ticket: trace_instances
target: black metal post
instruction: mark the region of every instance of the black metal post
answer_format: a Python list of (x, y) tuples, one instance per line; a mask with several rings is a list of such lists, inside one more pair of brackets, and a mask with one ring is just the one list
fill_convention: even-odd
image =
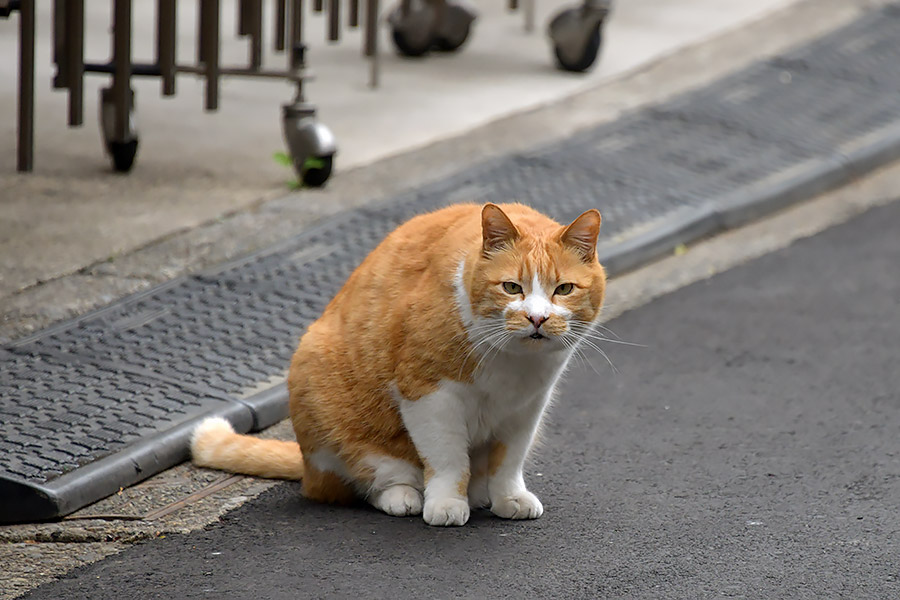
[(377, 50), (378, 18), (378, 0), (367, 0), (366, 11), (366, 19), (364, 41), (364, 55), (368, 57), (375, 57)]
[(247, 9), (247, 22), (246, 24), (250, 38), (250, 64), (252, 68), (259, 68), (262, 64), (262, 30), (263, 12), (262, 0), (247, 0), (249, 6)]
[(275, 24), (274, 47), (275, 51), (284, 51), (285, 47), (285, 35), (287, 23), (287, 0), (276, 0), (276, 13)]
[(67, 64), (66, 41), (66, 35), (67, 31), (66, 22), (66, 0), (53, 0), (53, 14), (52, 18), (53, 38), (53, 50), (52, 55), (56, 70), (52, 84), (54, 89), (64, 89), (68, 87), (67, 77), (69, 72)]
[(294, 49), (298, 44), (302, 44), (303, 36), (303, 4), (302, 0), (291, 0), (290, 7), (289, 52), (289, 67), (292, 69), (297, 67), (297, 57)]
[(348, 17), (348, 26), (354, 28), (359, 26), (360, 0), (349, 0)]
[(66, 7), (65, 36), (65, 44), (67, 73), (66, 81), (69, 92), (68, 101), (68, 123), (70, 127), (81, 126), (83, 122), (84, 70), (84, 0), (69, 0)]
[(157, 0), (157, 15), (158, 21), (157, 36), (156, 61), (159, 66), (162, 83), (162, 95), (171, 96), (176, 93), (176, 55), (177, 33), (176, 0)]
[(329, 0), (328, 16), (329, 20), (329, 26), (328, 41), (338, 41), (340, 36), (340, 0)]
[(27, 172), (33, 170), (34, 118), (34, 55), (35, 33), (35, 13), (34, 0), (20, 0), (20, 49), (18, 115), (18, 137), (17, 168), (18, 172)]
[(113, 31), (114, 39), (113, 56), (114, 68), (112, 89), (115, 112), (114, 133), (114, 141), (121, 142), (129, 141), (129, 115), (131, 107), (131, 90), (130, 86), (131, 68), (131, 33), (132, 7), (131, 0), (114, 0), (114, 18)]
[(204, 63), (206, 78), (206, 95), (205, 110), (214, 112), (218, 107), (219, 77), (219, 22), (220, 4), (219, 0), (200, 0), (200, 18), (199, 22), (200, 36), (200, 46), (199, 50), (200, 62)]
[(370, 58), (370, 77), (369, 86), (374, 89), (378, 87), (379, 83), (379, 79), (378, 40), (378, 26), (379, 4), (379, 0), (367, 0), (366, 11), (366, 23), (364, 41), (364, 55)]

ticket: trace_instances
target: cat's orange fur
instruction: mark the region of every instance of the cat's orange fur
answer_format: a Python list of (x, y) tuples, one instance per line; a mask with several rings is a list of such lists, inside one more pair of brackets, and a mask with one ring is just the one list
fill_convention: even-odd
[[(288, 379), (291, 419), (303, 459), (296, 443), (260, 440), (227, 432), (227, 422), (205, 422), (194, 435), (192, 447), (196, 464), (269, 477), (302, 478), (305, 496), (326, 502), (346, 502), (371, 491), (381, 459), (398, 459), (423, 474), (427, 515), (429, 482), (434, 472), (414, 443), (397, 403), (430, 398), (452, 382), (476, 386), (483, 370), (492, 368), (472, 342), (473, 330), (462, 316), (467, 311), (473, 319), (504, 319), (511, 332), (539, 329), (548, 339), (516, 338), (517, 351), (534, 354), (571, 329), (570, 320), (591, 324), (598, 318), (605, 288), (605, 275), (594, 254), (600, 219), (598, 211), (588, 211), (566, 228), (522, 204), (476, 206), (465, 203), (413, 218), (395, 230), (365, 259), (303, 337), (291, 363)], [(553, 312), (538, 318), (528, 313), (533, 309), (507, 310), (511, 297), (502, 283), (539, 281), (553, 288), (563, 283), (574, 283), (571, 293), (552, 296)], [(493, 476), (507, 457), (506, 441), (493, 438), (482, 440), (487, 453), (482, 461), (459, 470), (456, 493), (465, 499), (471, 471), (473, 479)], [(325, 454), (339, 458), (342, 469), (326, 470), (309, 458)], [(458, 307), (460, 274), (470, 308)]]

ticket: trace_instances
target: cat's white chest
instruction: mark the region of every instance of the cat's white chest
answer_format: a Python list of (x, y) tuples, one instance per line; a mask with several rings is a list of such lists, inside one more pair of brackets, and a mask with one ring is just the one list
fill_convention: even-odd
[(444, 381), (437, 390), (417, 400), (404, 399), (395, 388), (395, 394), (401, 414), (408, 428), (424, 432), (424, 437), (447, 435), (448, 428), (461, 437), (470, 448), (483, 444), (503, 433), (525, 428), (536, 422), (546, 405), (568, 358), (567, 352), (528, 355), (502, 354), (494, 358), (477, 373), (471, 382)]
[(471, 383), (456, 383), (451, 386), (455, 395), (461, 400), (461, 407), (464, 411), (470, 445), (475, 446), (486, 442), (502, 428), (516, 427), (533, 419), (535, 415), (543, 410), (565, 364), (566, 355), (522, 355), (502, 354), (494, 359), (476, 375)]

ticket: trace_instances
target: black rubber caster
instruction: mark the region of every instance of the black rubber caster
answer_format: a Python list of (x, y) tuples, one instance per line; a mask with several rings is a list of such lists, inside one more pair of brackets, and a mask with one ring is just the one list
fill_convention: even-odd
[(432, 50), (451, 52), (457, 50), (463, 46), (469, 37), (471, 26), (477, 15), (475, 9), (466, 0), (444, 0), (442, 16), (438, 14), (439, 7), (436, 0), (418, 0), (407, 7), (407, 12), (400, 5), (389, 14), (388, 21), (391, 27), (392, 39), (399, 54), (409, 57), (420, 57)]
[(469, 37), (471, 26), (466, 26), (464, 30), (460, 31), (459, 34), (452, 37), (439, 35), (435, 37), (432, 43), (435, 50), (443, 52), (454, 52), (461, 48), (465, 44)]
[(610, 12), (611, 0), (584, 0), (580, 7), (563, 9), (549, 23), (548, 32), (558, 67), (563, 70), (580, 73), (589, 70), (595, 63), (602, 44), (602, 28), (605, 20)]
[(304, 186), (314, 188), (322, 188), (332, 173), (334, 159), (333, 155), (319, 157), (310, 157), (306, 159), (305, 163), (301, 169), (301, 180)]
[(99, 101), (101, 132), (105, 149), (115, 171), (122, 173), (128, 173), (134, 165), (139, 143), (136, 124), (134, 90), (129, 90), (128, 102), (127, 127), (124, 138), (118, 136), (115, 127), (115, 114), (116, 110), (112, 88), (101, 88)]
[(125, 173), (130, 171), (134, 163), (138, 145), (138, 140), (134, 139), (127, 142), (107, 142), (107, 151), (112, 161), (113, 166), (116, 171)]
[(283, 106), (283, 126), (284, 134), (293, 167), (302, 186), (315, 188), (322, 187), (332, 174), (334, 159), (337, 149), (332, 132), (316, 118), (316, 108), (310, 104), (299, 100)]
[(572, 72), (584, 72), (590, 69), (595, 62), (602, 44), (602, 38), (601, 29), (598, 27), (591, 35), (581, 55), (574, 60), (568, 57), (563, 53), (558, 45), (554, 45), (554, 53), (556, 58), (557, 64), (561, 69)]
[(416, 58), (421, 57), (428, 53), (432, 46), (433, 41), (429, 38), (424, 38), (417, 36), (414, 38), (403, 31), (398, 29), (392, 29), (392, 40), (398, 53), (407, 57)]

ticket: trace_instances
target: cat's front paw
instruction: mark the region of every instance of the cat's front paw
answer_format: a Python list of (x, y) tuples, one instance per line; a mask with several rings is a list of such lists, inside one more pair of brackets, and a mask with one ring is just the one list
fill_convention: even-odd
[(459, 526), (463, 525), (468, 521), (470, 514), (470, 508), (467, 500), (456, 498), (437, 498), (426, 500), (423, 513), (423, 517), (426, 523), (433, 526)]
[(422, 513), (422, 494), (419, 490), (407, 485), (398, 484), (390, 487), (374, 495), (369, 500), (375, 507), (392, 516), (400, 516), (417, 515)]
[(535, 519), (541, 516), (543, 512), (543, 507), (537, 496), (526, 490), (492, 500), (491, 511), (496, 515), (502, 518), (511, 519)]

